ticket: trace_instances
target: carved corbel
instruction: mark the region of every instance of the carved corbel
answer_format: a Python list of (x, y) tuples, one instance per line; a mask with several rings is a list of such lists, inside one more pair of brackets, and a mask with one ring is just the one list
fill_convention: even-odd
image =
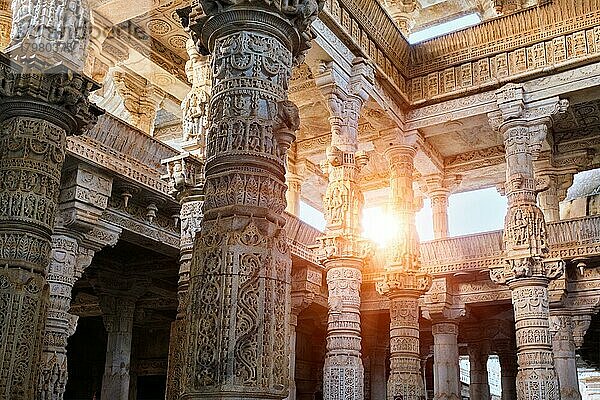
[(59, 198), (59, 212), (57, 218), (57, 225), (83, 232), (87, 232), (96, 227), (99, 219), (106, 208), (112, 192), (112, 178), (95, 168), (85, 164), (80, 163), (74, 168), (63, 173), (60, 193)]
[(582, 315), (573, 315), (572, 319), (573, 327), (573, 337), (576, 349), (580, 349), (583, 345), (585, 335), (591, 324), (591, 318), (592, 318), (591, 314), (584, 314)]
[(205, 180), (204, 175), (204, 160), (189, 153), (185, 152), (177, 156), (167, 159), (161, 161), (162, 164), (167, 166), (167, 174), (160, 177), (169, 183), (169, 192), (175, 199), (181, 202), (191, 196), (202, 196), (203, 192)]
[(425, 294), (425, 305), (422, 310), (422, 314), (424, 318), (434, 321), (455, 320), (467, 317), (467, 309), (464, 304), (459, 304), (455, 296), (455, 289), (447, 277), (442, 278), (437, 278), (433, 279), (430, 289)]

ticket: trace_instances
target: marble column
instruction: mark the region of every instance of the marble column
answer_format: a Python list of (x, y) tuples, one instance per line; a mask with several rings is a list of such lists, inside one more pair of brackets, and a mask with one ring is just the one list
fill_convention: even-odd
[(420, 189), (428, 196), (431, 201), (434, 236), (435, 239), (440, 239), (447, 238), (449, 234), (448, 221), (448, 207), (449, 197), (451, 193), (460, 183), (463, 178), (459, 175), (448, 175), (441, 173), (424, 176), (420, 179)]
[(471, 399), (486, 400), (490, 400), (490, 389), (488, 381), (488, 374), (487, 363), (489, 355), (489, 347), (487, 343), (483, 342), (479, 342), (475, 343), (469, 343), (468, 347), (468, 351), (470, 367), (470, 378), (469, 391)]
[(434, 384), (434, 400), (461, 400), (461, 394), (460, 371), (459, 367), (458, 332), (458, 324), (451, 321), (445, 321), (441, 322), (434, 322), (432, 325), (432, 332), (434, 340), (434, 362), (433, 366)]
[(417, 206), (413, 193), (414, 159), (417, 149), (411, 145), (393, 145), (386, 150), (385, 155), (389, 163), (390, 177), (390, 211), (397, 220), (398, 231), (391, 244), (386, 249), (387, 260), (382, 280), (376, 286), (378, 292), (388, 297), (390, 301), (390, 374), (387, 387), (387, 400), (393, 400), (400, 398), (407, 400), (420, 400), (426, 395), (420, 369), (421, 363), (419, 344), (419, 311), (418, 298), (431, 287), (432, 279), (430, 275), (420, 271), (420, 262), (419, 241), (415, 223), (415, 214)]
[(504, 238), (505, 244), (505, 267), (491, 270), (490, 277), (494, 282), (507, 284), (511, 290), (515, 322), (517, 352), (518, 356), (517, 400), (528, 400), (539, 399), (556, 400), (560, 398), (559, 384), (553, 360), (551, 337), (549, 329), (549, 299), (548, 287), (550, 280), (560, 277), (565, 269), (562, 260), (546, 260), (549, 252), (546, 226), (543, 213), (536, 204), (536, 186), (533, 170), (533, 162), (541, 150), (554, 113), (563, 112), (568, 104), (555, 98), (525, 107), (523, 86), (510, 84), (497, 91), (497, 101), (500, 112), (491, 119), (503, 136), (506, 152), (506, 193), (508, 200), (508, 210), (505, 220)]
[[(87, 97), (93, 83), (78, 73), (80, 69), (77, 61), (87, 42), (85, 37), (70, 36), (74, 46), (66, 59), (64, 52), (50, 53), (25, 51), (33, 44), (48, 43), (47, 31), (37, 30), (35, 38), (32, 31), (39, 26), (42, 10), (55, 15), (60, 5), (50, 4), (30, 10), (23, 1), (15, 0), (12, 8), (18, 11), (12, 27), (13, 45), (8, 51), (12, 60), (0, 55), (0, 263), (3, 267), (0, 271), (0, 397), (17, 400), (33, 398), (40, 377), (39, 366), (44, 324), (49, 300), (49, 288), (44, 274), (50, 260), (52, 230), (57, 208), (61, 171), (65, 156), (66, 136), (80, 132), (95, 122), (99, 111), (90, 107)], [(88, 11), (75, 1), (75, 9), (68, 11), (70, 16), (78, 15), (83, 22)], [(56, 21), (55, 28), (66, 27), (66, 21)], [(64, 61), (62, 65), (51, 67), (57, 60)], [(55, 40), (53, 46), (61, 41)]]
[(550, 318), (550, 330), (552, 334), (552, 343), (555, 366), (560, 386), (560, 400), (581, 400), (581, 395), (579, 389), (579, 384), (576, 361), (576, 347), (574, 335), (574, 322), (572, 317), (569, 313), (562, 310), (552, 310)]
[[(368, 97), (364, 89), (374, 71), (363, 60), (357, 59), (349, 73), (337, 69), (337, 65), (322, 66), (324, 71), (316, 78), (317, 84), (325, 96), (329, 110), (332, 135), (331, 145), (327, 150), (327, 158), (323, 165), (323, 170), (329, 180), (323, 202), (326, 223), (325, 236), (318, 239), (321, 247), (320, 259), (327, 272), (328, 302), (327, 352), (325, 358), (323, 374), (323, 396), (325, 400), (362, 400), (364, 396), (364, 368), (361, 356), (360, 292), (362, 281), (362, 272), (368, 244), (360, 238), (360, 220), (364, 199), (358, 183), (360, 170), (367, 162), (366, 154), (358, 151), (358, 121), (361, 107)], [(335, 79), (341, 74), (346, 74), (347, 80), (339, 81)]]
[(193, 247), (195, 238), (200, 229), (202, 218), (202, 207), (204, 200), (204, 165), (202, 160), (185, 153), (167, 160), (162, 160), (162, 163), (167, 165), (168, 174), (167, 176), (170, 192), (181, 204), (181, 208), (179, 216), (181, 237), (180, 244), (179, 274), (177, 295), (178, 299), (178, 308), (176, 318), (171, 325), (169, 349), (166, 395), (167, 400), (178, 400), (182, 389), (181, 383), (184, 355), (181, 350), (185, 342), (186, 325), (185, 325), (188, 300), (188, 293), (190, 274), (190, 267), (193, 254)]
[(384, 341), (378, 345), (376, 345), (372, 351), (371, 372), (371, 387), (370, 398), (373, 400), (386, 398), (386, 375), (387, 353), (387, 349)]
[(196, 3), (180, 12), (183, 25), (190, 29), (201, 54), (212, 53), (212, 87), (207, 138), (205, 173), (205, 197), (202, 226), (195, 239), (190, 273), (183, 369), (183, 399), (217, 398), (222, 399), (282, 399), (289, 394), (289, 319), (291, 303), (291, 261), (284, 230), (285, 187), (285, 157), (299, 124), (298, 109), (286, 96), (293, 63), (308, 47), (311, 36), (309, 25), (318, 15), (319, 3), (305, 1), (288, 7), (287, 3), (253, 2), (243, 7), (229, 2), (216, 1), (216, 7), (202, 7)]
[(130, 367), (133, 324), (135, 305), (135, 298), (114, 293), (104, 293), (99, 296), (101, 306), (103, 313), (103, 320), (108, 336), (104, 374), (102, 380), (101, 398), (105, 399), (124, 400), (129, 400), (130, 382)]
[(69, 313), (73, 286), (91, 262), (95, 252), (106, 246), (116, 244), (121, 229), (103, 224), (99, 220), (108, 203), (112, 188), (112, 179), (93, 167), (83, 164), (72, 164), (62, 172), (58, 211), (54, 226), (54, 233), (52, 237), (52, 252), (46, 275), (50, 290), (50, 301), (46, 320), (41, 362), (41, 370), (37, 393), (38, 399), (51, 400), (62, 400), (66, 387), (68, 371), (67, 366), (67, 339), (76, 331), (77, 317)]
[(433, 219), (433, 224), (434, 238), (437, 239), (447, 238), (449, 234), (448, 221), (448, 206), (449, 192), (440, 190), (433, 193), (430, 195), (431, 200)]
[(287, 173), (286, 178), (286, 184), (288, 188), (286, 194), (286, 199), (287, 203), (286, 212), (287, 212), (295, 216), (299, 216), (300, 210), (300, 204), (302, 185), (302, 180), (299, 176), (292, 174)]

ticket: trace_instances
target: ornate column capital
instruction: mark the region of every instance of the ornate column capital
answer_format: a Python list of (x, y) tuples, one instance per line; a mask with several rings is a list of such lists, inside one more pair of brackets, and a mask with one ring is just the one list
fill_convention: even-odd
[(22, 66), (15, 64), (4, 56), (0, 55), (0, 122), (18, 116), (25, 116), (42, 119), (64, 129), (67, 134), (80, 134), (97, 122), (97, 117), (104, 112), (90, 103), (88, 99), (90, 91), (97, 89), (96, 84), (88, 78), (74, 73), (62, 65), (49, 68), (44, 65), (27, 64)]
[(167, 94), (151, 83), (145, 78), (125, 69), (118, 67), (112, 67), (108, 71), (104, 84), (102, 96), (95, 96), (97, 104), (104, 109), (128, 122), (134, 126), (150, 135), (153, 134), (156, 116), (161, 103), (166, 98)]
[(452, 174), (438, 173), (440, 174), (433, 174), (420, 177), (419, 182), (419, 186), (422, 192), (432, 199), (437, 196), (446, 197), (458, 187), (462, 181), (462, 175)]
[[(278, 38), (292, 53), (297, 63), (298, 63), (310, 46), (310, 42), (314, 36), (310, 26), (324, 6), (324, 1), (310, 0), (290, 4), (286, 1), (281, 0), (274, 2), (263, 0), (249, 4), (241, 1), (212, 1), (202, 0), (197, 4), (177, 11), (182, 19), (182, 25), (192, 31), (192, 36), (201, 54), (208, 54), (212, 52), (216, 41), (232, 32), (242, 29), (254, 31), (266, 31)], [(230, 23), (236, 21), (235, 25)]]
[(497, 130), (504, 134), (507, 130), (516, 126), (521, 126), (526, 125), (530, 127), (532, 132), (536, 132), (535, 139), (544, 140), (546, 131), (540, 125), (546, 126), (546, 128), (552, 124), (552, 117), (557, 114), (565, 113), (569, 105), (568, 100), (555, 97), (542, 100), (531, 103), (527, 103), (527, 95), (522, 84), (509, 83), (496, 91), (496, 103), (499, 110), (488, 114), (490, 125)]
[(356, 152), (358, 141), (358, 122), (362, 106), (369, 99), (368, 88), (373, 86), (374, 78), (374, 68), (362, 58), (355, 58), (350, 71), (344, 71), (341, 66), (333, 61), (326, 63), (321, 63), (319, 67), (319, 73), (315, 75), (315, 82), (325, 97), (325, 104), (330, 114), (329, 120), (332, 134), (331, 146), (350, 153)]

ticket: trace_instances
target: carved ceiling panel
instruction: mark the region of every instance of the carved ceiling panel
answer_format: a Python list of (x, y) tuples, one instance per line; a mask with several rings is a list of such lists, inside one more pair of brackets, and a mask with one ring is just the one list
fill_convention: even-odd
[(132, 19), (131, 22), (140, 27), (154, 39), (159, 41), (171, 51), (184, 59), (188, 58), (185, 45), (186, 45), (187, 36), (182, 27), (176, 12), (176, 10), (185, 6), (184, 0), (175, 0), (162, 5), (143, 15)]
[(461, 154), (502, 145), (502, 137), (490, 127), (487, 117), (483, 114), (466, 119), (450, 121), (439, 125), (423, 128), (422, 132), (432, 146), (444, 157), (449, 157)]
[(565, 113), (556, 117), (553, 126), (554, 136), (555, 142), (566, 142), (600, 135), (600, 100), (594, 100), (578, 104), (574, 104), (569, 107)]

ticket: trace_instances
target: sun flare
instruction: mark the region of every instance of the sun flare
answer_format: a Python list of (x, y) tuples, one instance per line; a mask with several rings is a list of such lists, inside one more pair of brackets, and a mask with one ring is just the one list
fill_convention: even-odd
[(381, 207), (376, 207), (372, 208), (364, 208), (363, 213), (362, 225), (363, 227), (363, 236), (377, 244), (381, 248), (388, 246), (398, 235), (400, 231), (400, 223), (398, 218), (391, 213), (386, 211)]

